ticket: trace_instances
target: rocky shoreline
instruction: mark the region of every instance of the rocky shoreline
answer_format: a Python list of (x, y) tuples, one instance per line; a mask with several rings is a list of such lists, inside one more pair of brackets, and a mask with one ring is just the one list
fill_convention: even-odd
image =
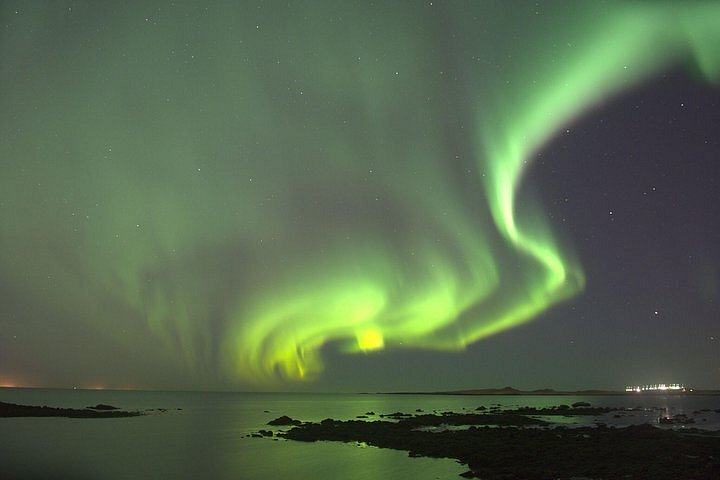
[(572, 407), (562, 406), (541, 409), (525, 407), (504, 411), (490, 410), (480, 406), (475, 412), (407, 413), (396, 412), (371, 419), (340, 420), (328, 419), (316, 423), (299, 421), (285, 416), (271, 421), (269, 425), (292, 427), (285, 431), (262, 430), (253, 436), (276, 437), (305, 442), (326, 441), (350, 442), (407, 451), (410, 456), (452, 458), (468, 466), (469, 470), (462, 475), (467, 478), (498, 479), (566, 479), (573, 478), (596, 479), (720, 479), (720, 432), (688, 428), (680, 430), (663, 429), (647, 424), (614, 428), (601, 423), (595, 426), (570, 427), (560, 426), (537, 417), (568, 416), (598, 416), (626, 409), (595, 408), (584, 404)]

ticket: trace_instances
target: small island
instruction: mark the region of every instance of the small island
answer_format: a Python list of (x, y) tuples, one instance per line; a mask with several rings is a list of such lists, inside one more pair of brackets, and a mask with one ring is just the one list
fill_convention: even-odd
[(12, 403), (0, 402), (0, 417), (54, 417), (77, 418), (112, 418), (135, 417), (143, 415), (143, 413), (138, 411), (125, 411), (110, 405), (100, 404), (82, 409), (49, 407), (47, 406), (35, 406), (21, 405)]

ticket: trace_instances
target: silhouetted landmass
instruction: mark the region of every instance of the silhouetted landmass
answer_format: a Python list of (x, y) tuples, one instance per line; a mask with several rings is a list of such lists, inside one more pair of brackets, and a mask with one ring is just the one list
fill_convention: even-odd
[[(620, 428), (609, 428), (601, 424), (596, 427), (549, 427), (547, 423), (517, 413), (524, 412), (531, 415), (574, 411), (578, 414), (594, 415), (594, 411), (604, 410), (581, 406), (576, 408), (533, 409), (526, 407), (505, 413), (471, 414), (444, 413), (439, 415), (391, 416), (399, 421), (343, 421), (327, 419), (319, 423), (303, 423), (279, 435), (292, 440), (309, 442), (320, 441), (363, 442), (377, 447), (408, 451), (410, 456), (420, 456), (457, 459), (471, 469), (461, 476), (469, 478), (498, 479), (541, 479), (578, 477), (612, 479), (640, 478), (667, 479), (720, 479), (720, 435), (716, 432), (688, 429), (681, 432), (656, 428), (650, 425), (637, 425)], [(431, 428), (450, 426), (470, 425), (467, 429)], [(542, 428), (521, 428), (530, 425)]]
[(486, 388), (445, 391), (417, 392), (384, 392), (388, 394), (407, 395), (508, 395), (522, 396), (524, 395), (541, 396), (600, 396), (625, 395), (720, 395), (720, 390), (690, 390), (682, 392), (678, 391), (655, 391), (629, 392), (617, 390), (606, 390), (596, 389), (569, 391), (555, 390), (550, 388), (546, 388), (533, 390), (520, 390), (509, 386), (501, 388)]
[(141, 412), (133, 411), (124, 411), (120, 410), (116, 407), (100, 404), (94, 407), (90, 407), (83, 409), (63, 408), (59, 408), (44, 406), (30, 406), (11, 403), (0, 402), (0, 417), (56, 417), (79, 418), (110, 418), (133, 417), (143, 415)]
[(475, 389), (451, 391), (433, 392), (433, 394), (444, 395), (546, 395), (550, 396), (559, 395), (614, 395), (627, 394), (623, 391), (599, 390), (567, 391), (559, 391), (548, 388), (533, 390), (519, 390), (512, 387), (506, 387), (502, 388), (497, 388)]
[(98, 404), (94, 406), (87, 407), (85, 408), (96, 410), (108, 410), (106, 411), (115, 410), (119, 410), (119, 407), (111, 406), (113, 405), (102, 404)]

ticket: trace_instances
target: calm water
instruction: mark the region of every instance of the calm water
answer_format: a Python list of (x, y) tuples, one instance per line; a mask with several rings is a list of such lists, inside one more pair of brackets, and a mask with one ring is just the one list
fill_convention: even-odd
[[(278, 394), (87, 391), (28, 389), (0, 389), (0, 401), (34, 405), (81, 408), (99, 403), (107, 403), (126, 409), (168, 408), (166, 413), (133, 418), (109, 419), (21, 418), (0, 419), (0, 478), (28, 473), (21, 478), (131, 479), (194, 479), (199, 478), (232, 479), (287, 478), (382, 479), (454, 479), (466, 469), (453, 460), (441, 459), (411, 458), (404, 452), (326, 442), (312, 444), (245, 437), (263, 427), (269, 421), (283, 414), (302, 420), (318, 421), (327, 418), (350, 419), (369, 411), (380, 413), (425, 411), (472, 410), (481, 405), (489, 406), (496, 404), (509, 408), (525, 405), (539, 407), (587, 401), (597, 406), (659, 408), (616, 419), (611, 416), (599, 420), (609, 423), (622, 424), (645, 422), (656, 423), (659, 415), (692, 414), (700, 409), (720, 409), (720, 397), (659, 396), (655, 397), (620, 396), (612, 397), (505, 397), (327, 394)], [(711, 412), (696, 414), (697, 427), (720, 429), (720, 414)], [(566, 423), (591, 422), (596, 419), (556, 419)]]

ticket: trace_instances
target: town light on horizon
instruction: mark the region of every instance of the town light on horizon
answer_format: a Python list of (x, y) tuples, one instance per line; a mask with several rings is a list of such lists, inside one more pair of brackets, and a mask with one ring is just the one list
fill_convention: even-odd
[(688, 389), (682, 384), (675, 383), (673, 384), (660, 383), (658, 384), (634, 385), (626, 386), (625, 391), (628, 392), (634, 392), (638, 393), (647, 392), (661, 392), (665, 391), (676, 392), (681, 392), (692, 391), (692, 389)]

